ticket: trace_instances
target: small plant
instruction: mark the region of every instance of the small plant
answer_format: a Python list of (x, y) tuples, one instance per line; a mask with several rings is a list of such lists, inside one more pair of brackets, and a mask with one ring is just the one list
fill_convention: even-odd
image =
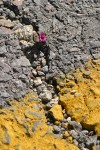
[(47, 41), (47, 37), (45, 33), (44, 32), (40, 32), (39, 35), (39, 41), (42, 42), (46, 42)]

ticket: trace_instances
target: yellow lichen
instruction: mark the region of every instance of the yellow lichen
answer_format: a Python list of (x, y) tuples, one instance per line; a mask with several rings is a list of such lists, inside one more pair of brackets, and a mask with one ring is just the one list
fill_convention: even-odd
[[(98, 60), (92, 60), (87, 63), (83, 69), (79, 68), (70, 75), (70, 80), (67, 75), (63, 82), (65, 83), (66, 80), (66, 86), (59, 88), (60, 92), (59, 91), (60, 102), (64, 107), (69, 115), (77, 121), (82, 123), (85, 128), (90, 129), (94, 129), (98, 135), (99, 137), (100, 135), (100, 96), (100, 58), (96, 59)], [(74, 76), (74, 80), (73, 78)], [(58, 84), (59, 86), (59, 83)]]
[(62, 111), (61, 105), (56, 104), (56, 105), (53, 106), (49, 111), (49, 112), (54, 119), (60, 121), (58, 120), (63, 120), (64, 119)]
[(53, 135), (52, 128), (51, 126), (47, 126), (46, 121), (47, 121), (45, 115), (43, 108), (43, 106), (39, 101), (35, 93), (30, 93), (26, 95), (25, 98), (21, 99), (20, 102), (14, 100), (10, 102), (11, 106), (12, 107), (10, 107), (3, 109), (0, 110), (0, 150), (56, 150), (79, 150), (77, 147), (72, 144), (66, 142), (66, 141), (59, 138)]

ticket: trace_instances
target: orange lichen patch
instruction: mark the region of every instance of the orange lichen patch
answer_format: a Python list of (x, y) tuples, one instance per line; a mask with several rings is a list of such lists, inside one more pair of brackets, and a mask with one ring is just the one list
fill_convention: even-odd
[(39, 100), (38, 99), (37, 95), (34, 93), (29, 93), (22, 99), (19, 102), (14, 100), (10, 102), (11, 106), (7, 108), (3, 109), (0, 110), (0, 150), (56, 150), (68, 150), (70, 149), (75, 150), (79, 150), (77, 147), (72, 144), (66, 142), (66, 141), (59, 138), (53, 135), (51, 126), (47, 126), (46, 121), (45, 112), (44, 114), (43, 106)]
[(59, 91), (60, 102), (64, 107), (69, 115), (77, 121), (82, 123), (85, 128), (90, 129), (94, 129), (99, 136), (100, 136), (100, 97), (100, 58), (96, 59), (98, 60), (92, 60), (87, 63), (83, 69), (79, 68), (72, 73), (71, 73), (68, 75), (66, 75), (66, 78), (59, 82), (66, 82), (66, 86), (62, 87), (61, 88), (58, 82), (58, 88), (60, 92)]

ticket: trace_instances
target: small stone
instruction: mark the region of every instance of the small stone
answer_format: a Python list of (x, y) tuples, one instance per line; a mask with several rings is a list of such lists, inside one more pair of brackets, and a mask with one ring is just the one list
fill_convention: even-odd
[(41, 71), (41, 66), (39, 64), (36, 68), (36, 71)]
[(14, 0), (13, 3), (13, 4), (17, 6), (21, 6), (23, 4), (23, 0)]
[(61, 105), (54, 105), (49, 111), (49, 113), (54, 119), (60, 121), (58, 120), (63, 120), (64, 119), (62, 111)]
[(0, 53), (1, 55), (6, 53), (7, 52), (5, 44), (4, 46), (1, 46), (0, 49)]
[(82, 125), (78, 122), (73, 121), (69, 121), (69, 125), (71, 125), (74, 129), (76, 131), (81, 131), (82, 129)]
[(14, 26), (13, 22), (10, 21), (12, 20), (0, 19), (0, 26), (9, 27), (7, 28), (12, 28)]
[(21, 47), (24, 49), (25, 48), (30, 46), (32, 44), (24, 40), (20, 40)]
[(84, 78), (88, 78), (90, 75), (90, 71), (87, 71), (83, 73), (83, 76)]
[(1, 92), (0, 93), (0, 97), (3, 98), (8, 98), (10, 95), (5, 91)]
[(66, 113), (64, 115), (65, 120), (66, 118), (67, 120), (67, 116), (68, 117)]
[(40, 52), (40, 57), (44, 58), (44, 53), (42, 52)]
[(81, 132), (86, 135), (90, 132), (87, 130), (82, 130)]
[(52, 108), (52, 106), (49, 102), (48, 104), (47, 102), (46, 107), (48, 109)]
[(86, 140), (86, 144), (88, 148), (93, 147), (91, 146), (96, 145), (97, 137), (97, 135), (93, 135), (95, 136), (89, 136)]
[(37, 77), (36, 80), (33, 81), (35, 86), (38, 86), (42, 84), (41, 78)]
[(40, 76), (45, 76), (44, 72), (40, 71), (37, 71), (37, 74)]
[(74, 96), (77, 97), (81, 97), (83, 95), (80, 93), (75, 93)]
[(75, 94), (76, 92), (76, 90), (72, 90), (71, 93), (71, 94)]
[(60, 132), (60, 128), (58, 126), (54, 125), (53, 127), (54, 131), (54, 133), (59, 133)]
[[(42, 84), (38, 86), (37, 89), (37, 93), (39, 94), (43, 92), (45, 89), (46, 91), (46, 86), (43, 84)], [(43, 82), (42, 81), (42, 83), (43, 83)]]
[(60, 98), (56, 97), (50, 101), (50, 104), (58, 104), (59, 99)]
[(33, 38), (34, 42), (39, 42), (39, 37), (36, 31), (33, 31)]
[(61, 123), (61, 127), (62, 127), (66, 129), (68, 129), (68, 123)]
[(67, 132), (69, 131), (65, 131), (63, 134), (63, 138), (65, 139), (71, 135)]
[(81, 50), (79, 49), (80, 48), (74, 47), (70, 49), (70, 52), (79, 52)]
[(92, 61), (94, 65), (96, 65), (100, 64), (100, 60), (96, 59), (98, 60), (94, 60)]
[(43, 67), (46, 66), (46, 61), (43, 57), (41, 61)]
[(36, 70), (34, 69), (33, 68), (32, 73), (35, 77), (37, 74)]
[(84, 140), (83, 142), (79, 142), (78, 147), (81, 149), (83, 149), (85, 146)]
[(46, 73), (48, 72), (48, 66), (44, 66), (42, 69), (43, 72)]
[(40, 98), (41, 98), (43, 102), (50, 102), (51, 98), (52, 100), (52, 95), (50, 91), (48, 90), (44, 90), (43, 93), (40, 94)]
[(70, 132), (72, 137), (77, 140), (78, 140), (79, 137), (77, 132), (75, 130), (71, 130)]
[(33, 37), (33, 26), (31, 25), (23, 25), (25, 26), (21, 27), (14, 31), (15, 35), (17, 35), (19, 40), (31, 41)]
[(78, 141), (75, 139), (73, 139), (73, 145), (74, 143), (77, 147), (78, 145)]
[(59, 126), (61, 122), (59, 121), (55, 121), (54, 124), (58, 126)]
[(66, 74), (66, 78), (70, 80), (73, 80), (74, 78), (72, 75), (68, 74)]
[(67, 122), (71, 121), (71, 117), (68, 117), (67, 120)]

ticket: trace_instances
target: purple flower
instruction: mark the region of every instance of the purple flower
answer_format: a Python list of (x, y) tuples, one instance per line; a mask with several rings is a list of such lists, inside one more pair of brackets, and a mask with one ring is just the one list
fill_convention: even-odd
[(39, 38), (40, 42), (46, 42), (47, 40), (46, 34), (42, 32), (39, 34)]

